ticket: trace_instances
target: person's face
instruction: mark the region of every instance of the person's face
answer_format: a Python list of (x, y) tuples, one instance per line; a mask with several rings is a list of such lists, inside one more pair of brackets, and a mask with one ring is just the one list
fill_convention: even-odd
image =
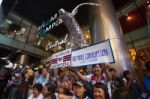
[(63, 77), (65, 75), (64, 71), (61, 71), (59, 74), (60, 77)]
[(113, 76), (111, 77), (116, 77), (116, 71), (112, 70), (111, 69), (110, 74)]
[(70, 87), (68, 82), (66, 81), (64, 82), (63, 83), (64, 88), (69, 89), (69, 87)]
[(86, 90), (83, 86), (73, 86), (73, 89), (76, 96), (79, 97), (84, 96), (84, 94)]
[(35, 97), (39, 96), (40, 92), (35, 88), (33, 88), (33, 96)]
[(46, 69), (44, 69), (43, 68), (42, 73), (43, 76), (47, 76), (48, 73)]
[(61, 85), (58, 89), (58, 91), (60, 94), (64, 94), (65, 91), (63, 87)]
[(97, 75), (100, 74), (101, 74), (101, 69), (99, 65), (95, 65), (97, 66), (93, 67), (93, 73)]
[(128, 74), (126, 75), (127, 79), (131, 80), (132, 78), (131, 74)]
[(48, 95), (49, 91), (48, 93), (48, 89), (47, 86), (44, 86), (43, 91), (44, 96), (47, 95)]
[(105, 95), (104, 90), (100, 88), (95, 88), (94, 86), (94, 93), (93, 91), (94, 97), (94, 99), (105, 99)]
[(35, 71), (34, 76), (37, 77), (39, 73), (38, 71)]

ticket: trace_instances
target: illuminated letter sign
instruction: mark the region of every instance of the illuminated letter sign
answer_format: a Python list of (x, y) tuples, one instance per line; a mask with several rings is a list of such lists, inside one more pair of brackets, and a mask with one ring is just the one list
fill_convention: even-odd
[(54, 44), (51, 42), (48, 43), (46, 47), (46, 50), (48, 50), (54, 47), (60, 46), (61, 45), (67, 43), (68, 35), (69, 34), (67, 34), (64, 39), (60, 41), (58, 40), (56, 40)]
[(59, 14), (55, 14), (55, 15), (46, 21), (44, 21), (43, 20), (42, 25), (39, 26), (39, 36), (41, 37), (45, 36), (47, 32), (57, 26), (63, 22), (61, 18), (60, 17), (57, 21), (58, 15)]

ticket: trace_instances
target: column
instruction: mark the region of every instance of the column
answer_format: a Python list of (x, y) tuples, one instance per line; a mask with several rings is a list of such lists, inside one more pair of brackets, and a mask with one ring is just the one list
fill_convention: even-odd
[[(0, 1), (0, 25), (1, 25), (5, 17), (4, 11)], [(1, 0), (0, 0), (1, 1)]]
[(98, 2), (100, 5), (97, 9), (96, 7), (92, 7), (89, 9), (90, 15), (89, 14), (90, 23), (90, 28), (92, 40), (92, 43), (97, 43), (97, 42), (105, 40), (110, 39), (111, 44), (115, 60), (115, 63), (110, 65), (116, 69), (119, 74), (123, 74), (121, 73), (125, 70), (131, 70), (129, 71), (133, 72), (131, 65), (129, 54), (127, 47), (127, 46), (123, 37), (123, 33), (118, 19), (116, 15), (116, 11), (115, 11), (111, 0), (95, 0), (97, 4)]

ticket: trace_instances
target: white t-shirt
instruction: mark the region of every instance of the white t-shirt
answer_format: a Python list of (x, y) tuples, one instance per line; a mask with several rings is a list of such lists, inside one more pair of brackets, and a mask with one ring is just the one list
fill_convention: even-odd
[[(70, 99), (79, 99), (75, 96), (74, 96)], [(83, 99), (90, 99), (92, 99), (87, 96)]]
[(30, 99), (43, 99), (44, 98), (42, 94), (41, 94), (37, 97), (33, 97), (33, 94), (32, 94), (27, 98)]
[(92, 83), (93, 85), (98, 82), (102, 82), (101, 83), (105, 84), (106, 82), (104, 75), (100, 76), (100, 78), (96, 79), (94, 75), (95, 74), (92, 74), (85, 76), (87, 81)]

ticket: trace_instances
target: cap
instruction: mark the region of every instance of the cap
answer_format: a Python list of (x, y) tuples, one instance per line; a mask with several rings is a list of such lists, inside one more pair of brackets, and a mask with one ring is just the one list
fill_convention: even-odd
[(85, 87), (85, 86), (84, 82), (80, 81), (76, 81), (78, 82), (73, 83), (73, 85), (77, 85), (83, 87), (81, 86)]
[(37, 67), (33, 69), (35, 70), (33, 71), (38, 71), (40, 69)]

